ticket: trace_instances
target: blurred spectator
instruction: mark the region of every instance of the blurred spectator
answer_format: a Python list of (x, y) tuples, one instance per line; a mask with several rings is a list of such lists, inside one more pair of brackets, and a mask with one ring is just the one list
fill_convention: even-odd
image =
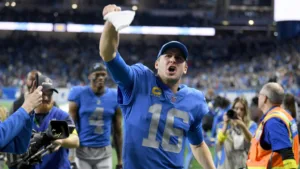
[(296, 119), (297, 116), (296, 111), (296, 102), (294, 97), (295, 96), (289, 93), (286, 93), (284, 96), (284, 97), (282, 105), (282, 109), (283, 108), (290, 113), (293, 118)]
[(223, 117), (226, 112), (230, 109), (231, 105), (230, 100), (227, 99), (227, 98), (219, 96), (217, 96), (214, 100), (214, 106), (216, 113), (213, 120), (213, 124), (211, 133), (211, 137), (214, 138), (216, 137), (217, 132), (217, 128), (218, 124), (222, 122), (223, 121)]
[(0, 106), (0, 121), (2, 122), (7, 118), (8, 114), (8, 112), (6, 108), (2, 106)]
[(14, 101), (12, 106), (11, 108), (10, 115), (14, 113), (14, 112), (21, 107), (24, 101), (24, 98), (25, 96), (28, 92), (32, 86), (34, 81), (36, 77), (36, 74), (41, 75), (41, 73), (40, 72), (36, 70), (33, 70), (29, 72), (26, 77), (26, 84), (25, 88), (27, 89), (23, 89), (23, 86), (21, 86), (21, 94), (18, 99)]
[[(0, 120), (1, 122), (5, 121), (6, 117), (7, 119), (8, 113), (8, 112), (6, 108), (2, 106), (0, 106)], [(4, 169), (5, 165), (5, 153), (0, 153), (0, 168), (2, 169), (2, 168)]]
[(250, 119), (257, 123), (258, 125), (260, 122), (260, 118), (262, 117), (263, 113), (258, 107), (258, 96), (256, 96), (252, 98), (252, 101), (250, 105), (250, 110), (251, 114), (250, 115)]
[[(165, 36), (157, 37), (144, 35), (138, 37), (134, 40), (127, 39), (120, 42), (120, 51), (128, 64), (132, 64), (137, 62), (141, 62), (153, 69), (153, 63), (157, 54), (154, 49), (168, 40), (179, 40), (186, 44), (190, 50), (189, 71), (189, 75), (183, 78), (183, 83), (202, 90), (210, 89), (218, 93), (218, 91), (228, 89), (256, 89), (269, 81), (276, 81), (284, 86), (285, 90), (293, 94), (298, 98), (300, 95), (300, 48), (296, 45), (300, 43), (300, 38), (280, 43), (276, 42), (276, 39), (258, 33), (253, 35), (236, 35), (232, 36), (224, 34), (207, 38), (203, 37)], [(62, 38), (58, 37), (46, 38), (36, 33), (15, 32), (9, 36), (0, 38), (0, 86), (7, 86), (20, 87), (23, 83), (26, 77), (25, 73), (33, 69), (37, 69), (49, 76), (55, 81), (57, 87), (69, 87), (75, 85), (84, 85), (88, 83), (88, 79), (84, 76), (88, 70), (88, 65), (100, 60), (97, 44), (98, 39), (92, 37), (87, 34), (77, 34), (72, 38)], [(108, 79), (109, 86), (113, 85), (111, 79)], [(209, 100), (209, 92), (207, 92)], [(18, 43), (21, 41), (25, 43)]]

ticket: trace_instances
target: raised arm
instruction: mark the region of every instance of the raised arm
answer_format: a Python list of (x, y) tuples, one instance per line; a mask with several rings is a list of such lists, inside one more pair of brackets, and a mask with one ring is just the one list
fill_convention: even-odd
[[(42, 102), (42, 87), (40, 86), (34, 91), (33, 91), (26, 97), (24, 102), (21, 108), (20, 108), (3, 122), (4, 123), (0, 123), (0, 150), (2, 151), (14, 153), (21, 153), (25, 152), (28, 146), (30, 139), (32, 126), (30, 125), (31, 121), (31, 117), (29, 113)], [(24, 132), (20, 135), (27, 135), (25, 136), (24, 136), (22, 142), (18, 142), (20, 141), (17, 136), (23, 131)]]
[[(114, 81), (120, 86), (126, 87), (128, 88), (132, 87), (134, 79), (134, 73), (131, 67), (127, 65), (118, 52), (119, 37), (119, 33), (118, 33), (113, 25), (108, 21), (104, 24), (104, 29), (101, 36), (99, 46), (99, 53), (103, 60), (104, 60), (109, 72), (113, 78)], [(122, 9), (121, 8), (115, 5), (107, 5), (103, 10), (103, 16), (107, 15), (108, 13), (113, 12), (119, 11)]]
[[(108, 62), (115, 58), (116, 56), (117, 51), (119, 42), (119, 35), (115, 28), (111, 23), (107, 21), (104, 26), (104, 29), (100, 39), (100, 44), (99, 48), (100, 52), (100, 55), (105, 62)], [(120, 11), (121, 11), (121, 8), (115, 5), (107, 5), (103, 10), (103, 16), (111, 12)]]

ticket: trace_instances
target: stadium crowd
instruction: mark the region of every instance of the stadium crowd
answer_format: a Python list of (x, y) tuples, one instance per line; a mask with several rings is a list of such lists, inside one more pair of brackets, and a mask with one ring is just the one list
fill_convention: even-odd
[[(251, 36), (236, 36), (234, 37), (222, 35), (211, 38), (196, 37), (192, 38), (182, 37), (175, 39), (184, 42), (190, 48), (189, 70), (189, 74), (183, 78), (183, 82), (193, 87), (201, 89), (213, 88), (214, 90), (231, 89), (255, 89), (270, 81), (278, 81), (287, 89), (293, 90), (296, 95), (300, 93), (295, 93), (300, 85), (300, 69), (299, 65), (300, 59), (300, 48), (296, 44), (300, 42), (300, 38), (289, 41), (281, 42), (276, 42), (273, 37), (267, 38), (261, 35)], [(76, 39), (62, 40), (55, 38), (49, 39), (45, 39), (36, 35), (16, 32), (10, 36), (1, 39), (0, 58), (0, 86), (9, 86), (20, 87), (23, 83), (26, 73), (35, 68), (44, 72), (57, 82), (56, 86), (61, 87), (69, 87), (75, 85), (88, 83), (88, 79), (84, 76), (88, 72), (89, 65), (99, 60), (98, 53), (98, 39), (91, 38), (83, 34), (78, 34)], [(152, 64), (156, 57), (157, 53), (157, 48), (166, 41), (175, 37), (163, 37), (154, 41), (147, 40), (148, 36), (141, 36), (139, 40), (133, 41), (123, 40), (120, 45), (120, 52), (129, 64), (141, 62), (153, 68)]]

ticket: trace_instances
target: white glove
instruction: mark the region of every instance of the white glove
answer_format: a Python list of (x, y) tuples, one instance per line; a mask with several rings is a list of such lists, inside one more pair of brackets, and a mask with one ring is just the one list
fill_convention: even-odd
[(111, 12), (104, 16), (104, 20), (106, 20), (112, 23), (118, 32), (122, 29), (128, 27), (132, 22), (134, 18), (135, 14), (135, 12), (133, 11), (119, 11), (115, 12)]

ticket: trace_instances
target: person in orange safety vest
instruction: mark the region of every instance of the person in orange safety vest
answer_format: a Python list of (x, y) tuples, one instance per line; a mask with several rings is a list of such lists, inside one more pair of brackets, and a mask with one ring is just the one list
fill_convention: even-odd
[(260, 109), (264, 112), (264, 114), (254, 136), (251, 141), (251, 145), (250, 150), (248, 156), (247, 165), (248, 169), (297, 169), (299, 160), (298, 155), (298, 148), (299, 144), (297, 128), (296, 122), (287, 111), (280, 107), (281, 104), (284, 97), (284, 90), (280, 84), (271, 82), (264, 85), (259, 94), (259, 98), (258, 105)]

